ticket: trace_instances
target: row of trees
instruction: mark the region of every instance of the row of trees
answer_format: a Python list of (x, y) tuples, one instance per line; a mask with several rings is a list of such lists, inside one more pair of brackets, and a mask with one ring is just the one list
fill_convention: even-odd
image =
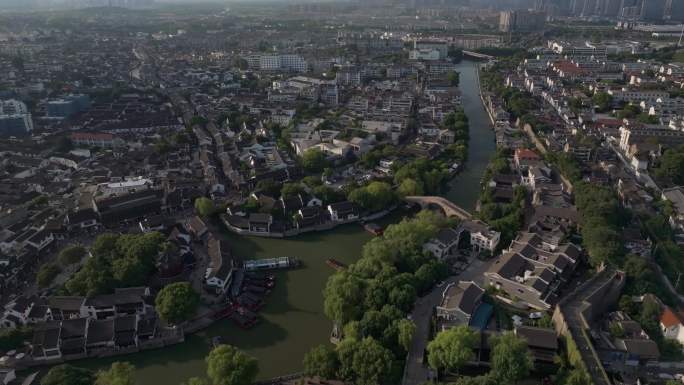
[(666, 150), (654, 168), (654, 173), (656, 177), (671, 185), (680, 185), (684, 184), (684, 146), (679, 146), (679, 147)]
[(598, 266), (603, 263), (610, 263), (620, 266), (624, 255), (622, 240), (620, 233), (621, 224), (625, 222), (624, 214), (620, 208), (617, 198), (613, 190), (609, 187), (583, 182), (575, 183), (575, 202), (581, 217), (581, 232), (583, 243), (589, 256), (589, 262), (594, 266)]
[(424, 255), (422, 251), (423, 243), (434, 236), (440, 228), (450, 224), (445, 218), (424, 210), (412, 219), (405, 219), (398, 224), (389, 226), (381, 238), (375, 238), (364, 246), (361, 259), (346, 270), (337, 273), (330, 277), (324, 291), (324, 313), (342, 329), (344, 338), (337, 348), (318, 347), (307, 354), (304, 362), (308, 373), (326, 378), (339, 378), (358, 384), (397, 383), (415, 326), (404, 317), (412, 307), (418, 294), (426, 292), (437, 282), (448, 274), (446, 266)]
[(319, 345), (308, 352), (304, 358), (304, 367), (307, 375), (342, 379), (358, 385), (371, 385), (383, 383), (390, 377), (395, 378), (402, 368), (400, 364), (396, 362), (393, 353), (372, 337), (367, 337), (362, 339), (346, 338), (334, 349), (328, 345)]
[(448, 145), (442, 157), (449, 161), (463, 162), (467, 159), (468, 153), (469, 131), (469, 121), (463, 109), (460, 108), (446, 115), (442, 123), (443, 127), (455, 133), (455, 143)]
[[(512, 384), (527, 377), (532, 369), (533, 362), (525, 340), (511, 332), (505, 332), (499, 336), (490, 339), (491, 351), (490, 361), (491, 365), (491, 370), (487, 375), (466, 380), (481, 383), (505, 385)], [(465, 324), (439, 333), (427, 346), (428, 360), (429, 366), (442, 374), (457, 375), (467, 363), (476, 359), (475, 349), (479, 347), (480, 339), (479, 335)]]
[(582, 170), (580, 165), (576, 159), (570, 154), (563, 152), (550, 152), (545, 155), (546, 161), (555, 166), (562, 175), (572, 182), (575, 183), (580, 181), (582, 177)]
[[(196, 377), (190, 378), (186, 385), (251, 385), (255, 380), (259, 370), (257, 360), (247, 355), (230, 345), (219, 345), (212, 350), (206, 358), (207, 367), (206, 378)], [(109, 368), (95, 372), (85, 369), (65, 364), (52, 367), (40, 381), (40, 385), (135, 385), (135, 367), (127, 362), (114, 362)]]
[(125, 362), (115, 362), (107, 369), (94, 372), (89, 370), (72, 366), (67, 364), (64, 364), (52, 367), (44, 377), (40, 381), (40, 385), (135, 385), (134, 377), (135, 367), (129, 363)]

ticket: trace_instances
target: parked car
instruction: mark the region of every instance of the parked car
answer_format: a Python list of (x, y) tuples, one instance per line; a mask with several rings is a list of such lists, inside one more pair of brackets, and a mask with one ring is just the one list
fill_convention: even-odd
[(543, 313), (541, 312), (532, 312), (534, 313), (530, 313), (529, 316), (530, 319), (541, 319), (543, 317)]

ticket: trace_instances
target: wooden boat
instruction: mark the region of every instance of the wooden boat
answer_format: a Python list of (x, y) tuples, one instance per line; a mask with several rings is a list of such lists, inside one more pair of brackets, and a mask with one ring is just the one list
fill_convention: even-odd
[(328, 265), (329, 266), (336, 270), (342, 270), (346, 269), (347, 266), (341, 262), (334, 259), (327, 259), (326, 262)]
[(371, 222), (372, 223), (368, 223), (364, 224), (364, 229), (370, 233), (376, 236), (380, 236), (384, 233), (384, 229), (379, 225)]

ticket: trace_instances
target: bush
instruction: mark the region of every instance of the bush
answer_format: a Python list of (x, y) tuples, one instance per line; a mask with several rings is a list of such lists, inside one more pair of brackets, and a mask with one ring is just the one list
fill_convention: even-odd
[(62, 270), (55, 264), (46, 264), (41, 267), (37, 274), (36, 281), (40, 288), (45, 288), (51, 285), (53, 281), (56, 277)]
[(25, 341), (29, 341), (33, 334), (33, 330), (29, 327), (23, 326), (16, 328), (10, 328), (0, 329), (0, 350), (5, 351), (20, 349)]
[(58, 257), (59, 262), (64, 266), (71, 265), (80, 262), (87, 252), (85, 248), (81, 246), (72, 245), (65, 248), (61, 251)]

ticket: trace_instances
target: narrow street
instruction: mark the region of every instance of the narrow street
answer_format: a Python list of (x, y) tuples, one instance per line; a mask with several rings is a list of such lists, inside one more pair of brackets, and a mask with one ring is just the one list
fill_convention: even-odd
[(604, 274), (604, 276), (566, 298), (566, 302), (561, 308), (566, 321), (569, 326), (569, 330), (592, 380), (595, 385), (606, 385), (606, 381), (605, 372), (599, 359), (592, 347), (592, 343), (588, 338), (587, 334), (583, 330), (584, 327), (580, 315), (584, 305), (584, 299), (613, 277), (613, 274)]
[(489, 267), (492, 261), (482, 261), (476, 258), (464, 271), (445, 280), (443, 285), (434, 288), (430, 293), (423, 297), (418, 299), (412, 312), (411, 317), (416, 325), (416, 330), (409, 353), (406, 364), (403, 385), (417, 385), (427, 381), (430, 375), (430, 370), (424, 362), (424, 352), (428, 342), (431, 321), (430, 322), (434, 307), (440, 304), (443, 292), (450, 283), (461, 281), (473, 281), (483, 288), (483, 274)]

